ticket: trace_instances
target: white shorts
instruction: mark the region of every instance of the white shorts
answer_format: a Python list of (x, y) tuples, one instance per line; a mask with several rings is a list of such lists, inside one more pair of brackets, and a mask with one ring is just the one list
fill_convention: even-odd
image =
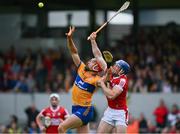
[(127, 127), (128, 119), (128, 111), (123, 110), (119, 110), (113, 109), (109, 107), (105, 110), (104, 115), (102, 118), (102, 120), (109, 124), (113, 126), (117, 126), (119, 125)]

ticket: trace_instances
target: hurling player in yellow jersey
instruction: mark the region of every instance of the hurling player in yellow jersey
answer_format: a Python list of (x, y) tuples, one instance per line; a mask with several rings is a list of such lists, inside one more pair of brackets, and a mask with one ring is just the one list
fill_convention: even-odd
[(72, 57), (73, 61), (77, 67), (77, 76), (75, 80), (74, 84), (72, 88), (72, 100), (73, 104), (72, 109), (72, 115), (66, 120), (59, 125), (58, 130), (59, 133), (65, 133), (67, 129), (76, 128), (78, 133), (88, 133), (88, 123), (91, 119), (93, 115), (93, 108), (91, 103), (92, 101), (92, 97), (94, 93), (97, 86), (97, 84), (100, 79), (99, 72), (104, 71), (107, 69), (107, 65), (98, 47), (95, 38), (96, 40), (96, 35), (94, 32), (90, 35), (90, 39), (92, 48), (92, 53), (93, 51), (94, 58), (90, 59), (86, 64), (81, 61), (79, 56), (78, 51), (73, 41), (72, 36), (73, 32), (75, 31), (75, 27), (70, 27), (68, 33), (66, 33), (67, 37), (67, 45)]

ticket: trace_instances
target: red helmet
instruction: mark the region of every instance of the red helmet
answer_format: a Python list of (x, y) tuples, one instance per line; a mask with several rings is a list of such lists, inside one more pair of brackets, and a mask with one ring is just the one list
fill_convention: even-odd
[(90, 59), (87, 63), (88, 68), (93, 71), (97, 72), (101, 72), (102, 70), (101, 66), (99, 64), (96, 59), (97, 58), (94, 58)]

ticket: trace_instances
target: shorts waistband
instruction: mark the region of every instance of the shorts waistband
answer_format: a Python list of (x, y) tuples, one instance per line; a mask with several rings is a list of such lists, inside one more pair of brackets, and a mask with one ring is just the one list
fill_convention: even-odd
[(115, 111), (127, 111), (123, 109), (114, 109), (110, 107), (107, 107), (108, 110)]

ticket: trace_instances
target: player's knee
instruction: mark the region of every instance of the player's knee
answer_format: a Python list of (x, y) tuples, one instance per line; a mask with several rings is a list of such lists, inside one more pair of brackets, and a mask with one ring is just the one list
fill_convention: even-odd
[(58, 128), (58, 132), (61, 133), (65, 133), (65, 128), (61, 125), (59, 125)]

